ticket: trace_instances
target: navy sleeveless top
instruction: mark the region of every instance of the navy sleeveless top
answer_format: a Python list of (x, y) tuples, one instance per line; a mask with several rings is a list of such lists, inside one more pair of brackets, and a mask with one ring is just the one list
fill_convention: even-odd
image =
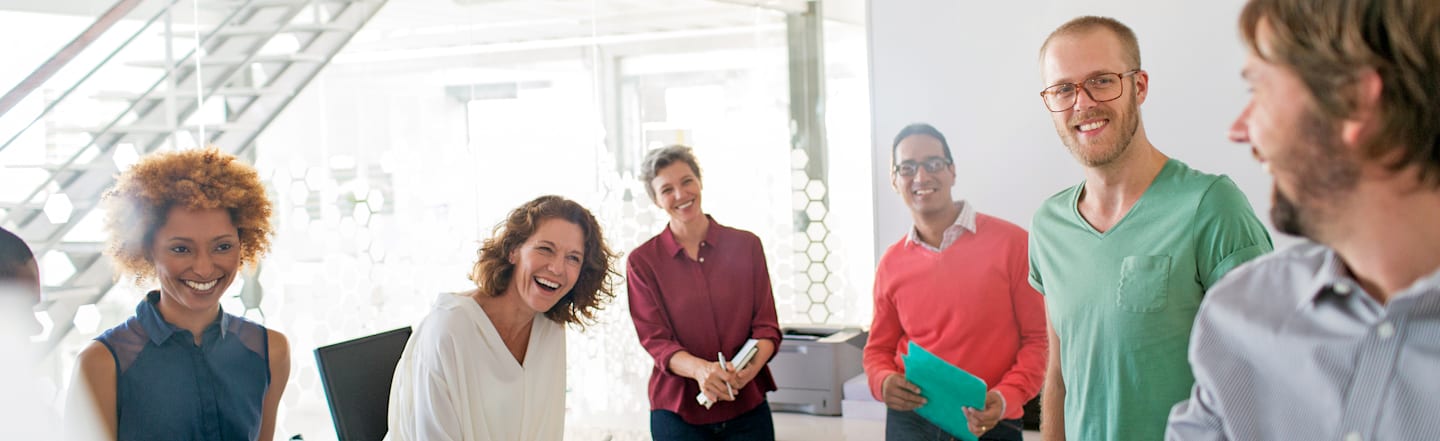
[(268, 334), (263, 326), (221, 311), (219, 319), (203, 330), (202, 344), (197, 346), (191, 333), (165, 321), (156, 307), (161, 293), (153, 290), (137, 305), (135, 316), (95, 338), (110, 350), (114, 357), (118, 379), (117, 385), (118, 441), (161, 439), (199, 441), (254, 441), (260, 432), (264, 396), (270, 381), (268, 361)]

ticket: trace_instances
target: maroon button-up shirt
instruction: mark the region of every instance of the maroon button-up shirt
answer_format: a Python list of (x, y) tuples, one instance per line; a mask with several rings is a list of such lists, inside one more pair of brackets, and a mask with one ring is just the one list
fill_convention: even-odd
[(689, 424), (709, 424), (727, 421), (753, 409), (765, 400), (765, 393), (777, 389), (768, 367), (764, 367), (750, 383), (736, 392), (736, 401), (720, 401), (707, 410), (694, 399), (701, 392), (696, 381), (670, 371), (668, 365), (672, 356), (683, 350), (702, 359), (716, 361), (716, 353), (723, 352), (728, 360), (750, 338), (771, 340), (778, 351), (781, 337), (767, 265), (760, 239), (752, 233), (722, 226), (712, 219), (696, 259), (691, 259), (668, 228), (635, 249), (628, 257), (627, 277), (630, 312), (641, 343), (655, 361), (649, 384), (650, 409), (673, 411)]

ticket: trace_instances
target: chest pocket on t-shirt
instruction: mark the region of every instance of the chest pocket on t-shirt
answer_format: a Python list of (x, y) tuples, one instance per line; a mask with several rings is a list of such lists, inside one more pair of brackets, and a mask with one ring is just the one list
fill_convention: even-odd
[(1166, 305), (1168, 295), (1167, 290), (1171, 256), (1156, 255), (1154, 256), (1129, 256), (1123, 259), (1117, 297), (1117, 307), (1123, 310), (1133, 312), (1155, 312), (1163, 310)]

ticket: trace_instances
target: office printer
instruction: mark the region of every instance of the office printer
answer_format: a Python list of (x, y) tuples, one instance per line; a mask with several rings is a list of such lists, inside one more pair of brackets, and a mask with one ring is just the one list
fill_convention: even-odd
[(777, 390), (768, 394), (768, 400), (772, 410), (807, 413), (817, 415), (841, 415), (843, 383), (863, 371), (862, 356), (868, 333), (858, 328), (821, 325), (782, 327), (783, 340), (778, 352), (768, 364), (777, 385)]

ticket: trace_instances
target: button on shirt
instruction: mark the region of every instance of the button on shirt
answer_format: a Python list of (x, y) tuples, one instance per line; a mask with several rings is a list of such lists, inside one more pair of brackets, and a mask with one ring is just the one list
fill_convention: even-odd
[(673, 411), (689, 424), (709, 424), (727, 421), (755, 408), (765, 399), (765, 392), (777, 390), (767, 366), (748, 385), (736, 391), (736, 401), (721, 401), (708, 410), (697, 403), (695, 397), (700, 392), (696, 381), (669, 370), (669, 360), (681, 350), (711, 362), (720, 351), (730, 358), (750, 338), (771, 340), (778, 350), (781, 339), (764, 251), (758, 237), (748, 232), (723, 226), (711, 219), (696, 259), (690, 258), (668, 228), (635, 249), (628, 258), (627, 279), (630, 312), (641, 344), (655, 361), (648, 387), (651, 409)]
[(264, 396), (270, 380), (268, 361), (268, 334), (264, 327), (245, 319), (221, 312), (217, 320), (203, 330), (202, 343), (197, 346), (191, 333), (165, 321), (157, 308), (160, 292), (152, 291), (137, 305), (135, 316), (95, 338), (109, 349), (116, 363), (117, 387), (118, 441), (159, 439), (205, 441), (255, 440), (259, 434)]
[(1166, 440), (1440, 440), (1440, 309), (1440, 270), (1420, 279), (1383, 305), (1362, 289), (1332, 249), (1309, 242), (1266, 257), (1238, 269), (1211, 290), (1198, 316), (1189, 357), (1197, 380), (1190, 398), (1175, 406), (1170, 417)]

